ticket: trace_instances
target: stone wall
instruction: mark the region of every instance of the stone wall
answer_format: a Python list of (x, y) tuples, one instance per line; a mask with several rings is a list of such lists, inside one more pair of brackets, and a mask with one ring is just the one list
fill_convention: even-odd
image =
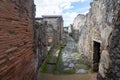
[(36, 21), (34, 27), (35, 35), (34, 33), (35, 45), (35, 61), (36, 65), (35, 63), (36, 68), (35, 66), (36, 70), (36, 73), (40, 67), (45, 59), (47, 55), (48, 51), (47, 53), (47, 32), (46, 34), (47, 30), (46, 32), (47, 28), (47, 22), (43, 21), (39, 22), (41, 21)]
[(56, 42), (55, 43), (56, 38), (55, 33), (56, 35), (56, 29), (55, 31), (52, 24), (48, 24), (47, 29), (47, 33), (46, 31), (47, 35), (47, 38), (48, 46), (53, 47), (53, 46)]
[(86, 19), (85, 15), (79, 14), (75, 17), (73, 24), (73, 29), (75, 30), (79, 30), (79, 26), (85, 25), (84, 24), (86, 20)]
[[(79, 42), (78, 45), (78, 49), (79, 53), (83, 54), (85, 62), (88, 64), (89, 64), (92, 66), (93, 70), (97, 70), (97, 68), (99, 69), (98, 72), (98, 80), (119, 80), (120, 78), (119, 71), (120, 73), (120, 67), (118, 66), (119, 64), (120, 58), (120, 40), (120, 29), (119, 25), (120, 21), (119, 16), (120, 9), (119, 4), (120, 6), (120, 1), (118, 0), (92, 0), (94, 1), (90, 4), (91, 6), (91, 7), (88, 14), (85, 15), (86, 20), (83, 26), (79, 26), (80, 34)], [(95, 47), (96, 43), (100, 45), (100, 54), (96, 54), (95, 51)], [(98, 55), (100, 56), (97, 56)], [(99, 62), (96, 62), (97, 61)]]
[(34, 74), (35, 74), (34, 67), (34, 61), (33, 44), (33, 27), (34, 11), (34, 7), (33, 0), (0, 0), (0, 80), (33, 80)]
[[(41, 36), (46, 43), (46, 45), (48, 47), (48, 52), (50, 49), (49, 48), (53, 47), (54, 44), (58, 42), (56, 42), (57, 35), (56, 35), (57, 33), (53, 26), (52, 23), (51, 24), (50, 23), (48, 23), (48, 21), (44, 20), (44, 18), (36, 18), (36, 25), (35, 26), (39, 27), (39, 29), (36, 28), (35, 30), (37, 30), (36, 32), (39, 32), (37, 34), (39, 34), (39, 36)], [(41, 33), (41, 32), (44, 32), (44, 33)], [(43, 30), (41, 31), (41, 29)], [(46, 33), (44, 34), (44, 33)], [(35, 35), (36, 35), (36, 34)], [(43, 36), (42, 35), (43, 35)], [(38, 42), (37, 42), (38, 43)]]
[(71, 34), (73, 38), (77, 41), (78, 41), (82, 31), (84, 30), (82, 30), (84, 27), (86, 19), (85, 15), (79, 14), (75, 17), (73, 24), (73, 29)]
[(55, 33), (54, 36), (55, 34), (53, 44), (56, 44), (62, 40), (63, 36), (63, 20), (62, 16), (53, 15), (49, 15), (47, 16), (43, 16), (44, 21), (47, 21), (48, 24), (54, 27), (53, 28), (53, 29)]
[[(103, 72), (99, 70), (98, 79), (99, 80), (119, 80), (120, 78), (120, 1), (118, 0), (113, 1), (111, 0), (108, 6), (109, 8), (110, 6), (109, 10), (112, 9), (113, 13), (112, 19), (112, 23), (109, 25), (112, 25), (112, 29), (113, 29), (111, 33), (108, 38), (108, 45), (107, 47), (110, 59), (109, 63), (109, 67), (106, 69), (104, 69), (104, 72)], [(101, 59), (101, 62), (100, 64), (102, 65), (103, 62), (102, 61), (103, 60), (107, 59), (105, 58), (106, 59)], [(105, 68), (104, 65), (100, 67), (103, 68)], [(100, 74), (103, 73), (104, 73), (104, 75)]]

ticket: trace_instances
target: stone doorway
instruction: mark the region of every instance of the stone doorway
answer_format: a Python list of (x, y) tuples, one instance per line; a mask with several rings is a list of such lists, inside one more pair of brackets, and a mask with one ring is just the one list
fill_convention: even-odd
[(93, 42), (93, 71), (97, 72), (99, 69), (100, 56), (101, 52), (100, 54), (100, 42), (94, 41)]

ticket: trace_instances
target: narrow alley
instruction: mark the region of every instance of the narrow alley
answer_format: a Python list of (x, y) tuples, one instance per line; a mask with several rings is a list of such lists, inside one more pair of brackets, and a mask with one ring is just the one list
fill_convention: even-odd
[(120, 80), (120, 0), (0, 0), (0, 80)]
[[(61, 52), (59, 57), (57, 57), (58, 56), (54, 57), (51, 57), (51, 59), (49, 59), (49, 63), (55, 63), (56, 65), (56, 69), (55, 72), (52, 71), (55, 66), (55, 65), (51, 64), (46, 64), (50, 66), (46, 68), (49, 68), (45, 70), (47, 71), (43, 72), (39, 71), (37, 77), (38, 75), (37, 79), (40, 80), (96, 80), (96, 73), (91, 71), (89, 67), (87, 67), (89, 66), (82, 63), (82, 59), (81, 55), (77, 52), (77, 45), (72, 37), (70, 37), (67, 33), (66, 36), (66, 42), (67, 40), (66, 47), (65, 45)], [(51, 54), (55, 54), (51, 56), (57, 55), (59, 50), (55, 50), (57, 51), (56, 52)], [(59, 61), (55, 62), (56, 60), (55, 60), (56, 57), (59, 58), (57, 59)], [(51, 72), (50, 70), (51, 68)]]

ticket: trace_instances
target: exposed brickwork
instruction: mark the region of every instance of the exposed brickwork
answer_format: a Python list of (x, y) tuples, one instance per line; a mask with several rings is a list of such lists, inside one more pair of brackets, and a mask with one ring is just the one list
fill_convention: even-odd
[(34, 73), (34, 62), (33, 45), (33, 17), (34, 15), (33, 11), (34, 9), (33, 0), (0, 0), (0, 80), (33, 80)]

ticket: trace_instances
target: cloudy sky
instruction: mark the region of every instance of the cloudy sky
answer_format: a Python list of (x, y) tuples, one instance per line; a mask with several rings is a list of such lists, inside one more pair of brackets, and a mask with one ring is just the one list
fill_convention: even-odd
[(89, 5), (92, 0), (33, 0), (35, 1), (36, 9), (36, 17), (41, 17), (41, 15), (62, 15), (64, 20), (64, 26), (69, 26), (67, 25), (72, 24), (74, 19), (77, 15), (78, 14), (86, 14), (88, 11), (90, 7), (90, 5)]

